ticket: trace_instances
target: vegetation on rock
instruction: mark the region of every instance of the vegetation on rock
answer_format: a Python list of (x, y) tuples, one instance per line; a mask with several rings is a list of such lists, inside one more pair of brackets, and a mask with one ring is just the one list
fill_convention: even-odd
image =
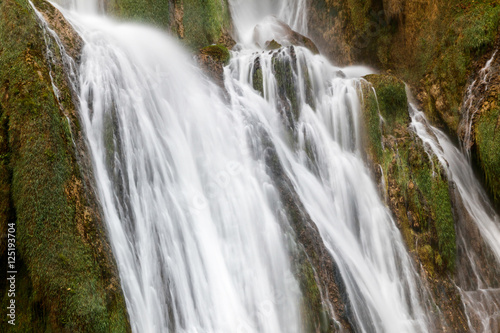
[[(129, 328), (127, 313), (116, 269), (102, 225), (98, 211), (85, 189), (86, 183), (79, 167), (72, 138), (82, 134), (77, 131), (74, 107), (62, 68), (59, 50), (53, 50), (58, 62), (49, 67), (45, 53), (46, 48), (42, 30), (27, 0), (6, 0), (0, 3), (0, 106), (0, 147), (1, 151), (0, 174), (2, 202), (2, 230), (8, 221), (16, 223), (16, 231), (18, 282), (16, 325), (13, 331), (127, 332)], [(7, 292), (1, 295), (2, 308), (6, 309)], [(0, 274), (2, 287), (6, 284), (5, 269)], [(57, 97), (52, 87), (52, 79), (60, 89)], [(6, 262), (5, 246), (1, 245), (2, 262)], [(35, 1), (40, 7), (51, 6), (41, 1)], [(76, 125), (73, 129), (68, 126), (68, 118)], [(3, 316), (1, 325), (5, 328), (7, 317)]]
[(148, 1), (144, 0), (106, 0), (106, 5), (109, 11), (119, 17), (152, 24), (171, 31), (184, 41), (191, 49), (196, 50), (208, 45), (216, 43), (223, 44), (229, 48), (233, 46), (234, 42), (230, 36), (232, 30), (232, 26), (229, 8), (227, 0), (169, 0), (165, 1), (157, 0)]
[(433, 289), (435, 300), (441, 309), (445, 309), (447, 320), (457, 331), (466, 327), (465, 316), (461, 308), (460, 297), (448, 275), (454, 271), (455, 267), (457, 246), (452, 201), (447, 175), (437, 158), (409, 128), (410, 121), (404, 83), (393, 76), (385, 75), (370, 75), (364, 78), (370, 83), (363, 84), (363, 123), (366, 130), (364, 140), (366, 159), (374, 174), (385, 187), (381, 188), (381, 192), (393, 214), (410, 251), (425, 269), (422, 273), (435, 288)]
[(491, 98), (490, 102), (485, 103), (482, 111), (476, 125), (475, 136), (477, 147), (477, 153), (485, 178), (486, 183), (495, 200), (500, 201), (500, 94), (497, 95)]
[(224, 86), (223, 79), (224, 81), (223, 74), (224, 70), (223, 67), (229, 63), (230, 57), (230, 53), (228, 49), (223, 45), (211, 45), (206, 47), (202, 48), (197, 56), (198, 61), (202, 69), (221, 86)]
[[(363, 112), (365, 125), (368, 129), (368, 135), (365, 144), (369, 153), (368, 159), (373, 163), (379, 164), (382, 168), (388, 193), (389, 203), (403, 229), (403, 234), (412, 238), (416, 235), (420, 238), (420, 246), (430, 245), (435, 255), (434, 262), (429, 271), (442, 272), (446, 270), (454, 271), (456, 246), (453, 215), (446, 172), (431, 151), (425, 149), (422, 142), (408, 128), (410, 119), (409, 118), (405, 87), (402, 82), (391, 76), (379, 75), (371, 75), (366, 78), (375, 89), (376, 95), (371, 91), (370, 86), (364, 86), (365, 99)], [(376, 120), (380, 115), (384, 121), (376, 127)], [(407, 239), (407, 244), (412, 244), (411, 239)]]

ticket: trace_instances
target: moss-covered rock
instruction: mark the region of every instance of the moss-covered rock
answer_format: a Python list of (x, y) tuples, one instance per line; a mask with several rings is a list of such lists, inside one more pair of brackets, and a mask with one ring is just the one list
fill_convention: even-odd
[(229, 6), (227, 0), (134, 0), (106, 0), (105, 2), (109, 12), (119, 17), (133, 20), (155, 25), (161, 28), (169, 30), (183, 40), (188, 46), (194, 50), (198, 50), (204, 46), (216, 43), (223, 44), (227, 47), (231, 47), (235, 44), (231, 37), (232, 29)]
[(497, 207), (500, 207), (500, 156), (499, 152), (500, 140), (500, 33), (496, 41), (494, 49), (485, 55), (477, 64), (475, 70), (475, 74), (470, 78), (471, 84), (467, 89), (467, 97), (464, 101), (462, 106), (463, 112), (459, 134), (464, 144), (463, 146), (471, 152), (472, 161), (478, 166), (478, 169), (483, 177), (485, 186), (490, 194)]
[[(75, 109), (71, 99), (72, 94), (65, 79), (59, 49), (52, 49), (55, 56), (54, 62), (48, 67), (43, 32), (27, 0), (5, 0), (0, 3), (0, 96), (1, 113), (0, 148), (4, 153), (0, 167), (0, 172), (7, 172), (10, 188), (5, 187), (5, 173), (2, 173), (2, 190), (9, 191), (10, 202), (6, 220), (1, 219), (2, 228), (7, 221), (16, 222), (17, 263), (16, 326), (8, 328), (18, 331), (125, 332), (130, 330), (125, 305), (118, 278), (117, 272), (95, 202), (85, 188), (87, 184), (77, 162), (77, 155), (73, 141), (80, 142)], [(5, 309), (9, 299), (6, 293), (1, 295), (1, 308)], [(1, 270), (1, 284), (5, 283), (5, 270)], [(5, 329), (7, 316), (3, 315), (1, 324)], [(52, 82), (59, 87), (57, 95), (52, 88)], [(1, 251), (2, 262), (6, 262), (6, 252)], [(49, 6), (41, 1), (35, 1), (40, 7)], [(43, 12), (48, 18), (51, 12)], [(1, 288), (3, 294), (7, 288)]]
[(261, 95), (264, 95), (263, 78), (262, 68), (261, 63), (260, 57), (256, 57), (254, 61), (254, 63), (252, 71), (252, 82), (253, 88), (257, 91), (261, 93)]
[(230, 58), (230, 53), (228, 49), (223, 45), (217, 44), (219, 45), (213, 45), (207, 46), (203, 48), (200, 50), (200, 54), (207, 55), (211, 57), (224, 65), (228, 65)]
[(223, 74), (224, 70), (223, 67), (229, 63), (230, 57), (230, 53), (228, 49), (223, 45), (217, 44), (219, 45), (213, 45), (207, 46), (201, 49), (197, 55), (197, 59), (201, 67), (209, 77), (213, 78), (220, 86), (223, 86)]
[(282, 45), (275, 40), (273, 38), (273, 40), (266, 42), (265, 49), (268, 50), (276, 50), (282, 47)]
[(297, 61), (294, 47), (293, 46), (286, 50), (275, 52), (272, 59), (272, 68), (276, 81), (278, 91), (278, 95), (280, 103), (279, 107), (284, 114), (288, 127), (293, 129), (297, 120), (298, 120), (300, 113), (299, 97), (297, 96), (296, 77)]
[(477, 159), (480, 164), (488, 188), (497, 204), (500, 200), (500, 92), (495, 96), (491, 96), (490, 99), (483, 104), (480, 114), (475, 124), (475, 133), (476, 151)]
[(467, 324), (458, 293), (449, 277), (454, 272), (457, 251), (453, 204), (450, 192), (451, 188), (445, 171), (437, 158), (409, 128), (410, 121), (404, 82), (388, 75), (370, 75), (364, 78), (370, 83), (363, 85), (363, 106), (364, 142), (367, 162), (380, 184), (384, 185), (380, 190), (395, 218), (398, 226), (411, 253), (422, 266), (421, 274), (432, 285), (436, 303), (443, 312), (449, 324), (457, 331), (465, 329)]
[[(420, 246), (430, 245), (436, 255), (432, 271), (439, 271), (454, 270), (456, 247), (453, 216), (446, 172), (431, 151), (426, 150), (420, 139), (408, 130), (410, 120), (408, 112), (407, 100), (404, 83), (395, 78), (385, 75), (370, 75), (364, 78), (372, 84), (364, 88), (364, 122), (367, 129), (365, 144), (369, 153), (369, 160), (381, 166), (383, 171), (390, 205), (403, 229), (403, 233), (411, 248), (414, 236), (422, 236), (426, 241), (419, 242)], [(375, 88), (376, 96), (371, 89), (371, 85)]]

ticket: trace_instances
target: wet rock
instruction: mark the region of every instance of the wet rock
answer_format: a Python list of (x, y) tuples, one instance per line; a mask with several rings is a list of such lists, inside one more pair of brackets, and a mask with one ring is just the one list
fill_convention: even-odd
[(253, 88), (257, 91), (258, 91), (263, 95), (264, 95), (263, 86), (263, 76), (261, 64), (260, 59), (260, 57), (257, 57), (254, 62), (254, 64), (252, 76)]
[(347, 77), (345, 73), (341, 70), (338, 70), (336, 73), (336, 77), (344, 79)]
[[(303, 297), (302, 303), (303, 323), (303, 331), (310, 332), (351, 332), (356, 331), (356, 322), (345, 284), (338, 266), (323, 242), (316, 225), (302, 205), (301, 201), (297, 194), (291, 181), (286, 174), (281, 164), (275, 148), (267, 133), (263, 130), (260, 139), (264, 147), (265, 159), (268, 172), (279, 191), (280, 198), (284, 205), (284, 209), (291, 224), (293, 236), (298, 245), (297, 251), (292, 254), (292, 267), (300, 286)], [(329, 309), (329, 304), (334, 308), (333, 314)]]
[(278, 49), (282, 47), (282, 45), (277, 42), (274, 39), (265, 43), (265, 49), (268, 50), (274, 50)]

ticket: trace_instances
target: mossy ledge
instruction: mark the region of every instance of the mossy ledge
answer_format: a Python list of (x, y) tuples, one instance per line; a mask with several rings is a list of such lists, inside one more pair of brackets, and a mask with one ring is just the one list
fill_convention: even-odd
[(435, 155), (424, 147), (422, 142), (409, 128), (410, 120), (404, 82), (390, 75), (369, 75), (364, 78), (368, 81), (362, 85), (363, 103), (362, 119), (365, 129), (364, 134), (365, 159), (380, 185), (380, 191), (393, 215), (412, 256), (420, 263), (421, 275), (431, 284), (436, 303), (444, 314), (448, 323), (457, 331), (466, 330), (467, 322), (462, 308), (459, 294), (450, 277), (454, 273), (457, 251), (453, 201), (450, 193), (451, 187), (446, 172)]
[[(76, 158), (80, 153), (76, 151), (73, 138), (77, 148), (82, 139), (75, 110), (62, 68), (59, 51), (55, 50), (58, 60), (51, 67), (54, 80), (60, 91), (59, 98), (53, 93), (45, 51), (43, 32), (27, 0), (5, 0), (0, 3), (0, 133), (1, 162), (0, 167), (1, 223), (3, 231), (7, 222), (16, 223), (17, 263), (16, 326), (12, 327), (6, 323), (7, 316), (2, 315), (1, 326), (12, 331), (99, 332), (128, 332), (130, 328), (117, 272), (95, 200), (89, 188), (88, 175), (82, 175)], [(46, 17), (51, 17), (52, 6), (40, 0), (35, 2), (38, 8), (44, 8)], [(5, 292), (5, 269), (0, 272), (1, 290)], [(1, 298), (3, 313), (9, 300), (6, 293)], [(1, 245), (2, 262), (6, 262), (5, 245)]]

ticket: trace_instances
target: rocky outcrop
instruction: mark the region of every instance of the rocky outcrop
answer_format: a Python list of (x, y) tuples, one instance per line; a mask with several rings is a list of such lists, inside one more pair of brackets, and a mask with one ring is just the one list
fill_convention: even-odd
[[(96, 199), (92, 190), (92, 175), (81, 171), (90, 169), (76, 109), (72, 97), (71, 84), (65, 72), (61, 52), (52, 38), (42, 27), (29, 3), (24, 0), (6, 0), (0, 3), (0, 157), (0, 222), (2, 233), (0, 252), (3, 262), (7, 262), (5, 247), (5, 223), (14, 223), (16, 231), (16, 327), (6, 324), (7, 317), (3, 316), (1, 326), (13, 331), (130, 332), (127, 313), (117, 271)], [(60, 36), (62, 44), (77, 62), (82, 41), (64, 19), (51, 5), (41, 0), (33, 2)], [(6, 291), (6, 269), (0, 272), (1, 305), (4, 310), (10, 300)]]
[(411, 254), (420, 268), (420, 275), (429, 282), (436, 303), (442, 312), (448, 325), (457, 331), (467, 331), (467, 322), (459, 294), (451, 278), (455, 270), (457, 247), (455, 227), (454, 205), (450, 192), (453, 188), (444, 169), (437, 158), (409, 128), (410, 119), (404, 83), (393, 76), (385, 75), (370, 75), (365, 78), (370, 83), (363, 86), (363, 113), (365, 158), (380, 186), (381, 196), (386, 199), (386, 204), (391, 210)]
[[(298, 59), (295, 46), (289, 46), (270, 51), (272, 73), (276, 79), (277, 93), (276, 106), (280, 113), (283, 121), (287, 129), (291, 132), (295, 131), (295, 124), (300, 116), (300, 106), (302, 102), (307, 103), (311, 108), (315, 108), (315, 102), (313, 97), (312, 84), (309, 77), (308, 68), (303, 58)], [(254, 89), (264, 95), (263, 77), (261, 61), (266, 61), (259, 56), (254, 59), (254, 65), (252, 73), (252, 81)], [(304, 78), (305, 88), (305, 100), (301, 101), (297, 79), (299, 76), (299, 69)]]
[(204, 72), (216, 82), (219, 86), (224, 87), (224, 66), (228, 64), (230, 59), (230, 53), (228, 49), (223, 45), (211, 45), (201, 49), (196, 57), (200, 66)]

